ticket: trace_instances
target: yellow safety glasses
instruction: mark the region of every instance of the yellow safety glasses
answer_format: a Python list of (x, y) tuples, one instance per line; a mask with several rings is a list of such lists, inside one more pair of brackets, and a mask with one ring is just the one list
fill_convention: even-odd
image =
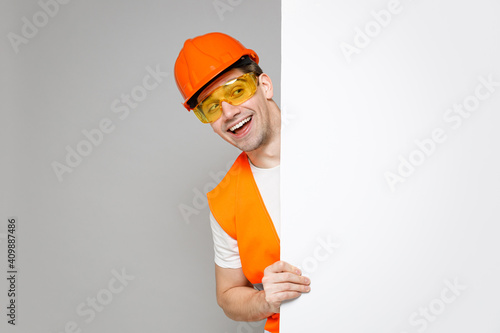
[(232, 105), (239, 105), (252, 97), (255, 93), (257, 89), (258, 78), (255, 73), (251, 72), (231, 80), (216, 89), (207, 97), (196, 106), (193, 110), (200, 121), (204, 123), (210, 123), (216, 121), (222, 114), (221, 104), (224, 101)]

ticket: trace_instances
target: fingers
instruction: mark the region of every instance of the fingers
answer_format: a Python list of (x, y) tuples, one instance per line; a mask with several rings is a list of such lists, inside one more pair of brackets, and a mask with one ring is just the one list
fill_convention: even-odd
[(309, 280), (307, 283), (301, 284), (289, 282), (277, 282), (271, 278), (265, 281), (263, 280), (263, 285), (266, 293), (272, 293), (287, 292), (289, 291), (294, 292), (298, 292), (302, 293), (310, 291)]
[(282, 284), (289, 283), (285, 285), (293, 284), (304, 285), (308, 285), (310, 284), (310, 280), (309, 278), (292, 273), (274, 273), (266, 274), (266, 272), (262, 280), (263, 285), (264, 284), (269, 283), (278, 284)]
[(301, 276), (301, 271), (296, 267), (286, 262), (282, 261), (278, 261), (273, 264), (267, 267), (264, 271), (264, 276), (262, 282), (278, 283), (289, 282), (297, 284), (309, 285), (310, 283), (309, 278)]
[(264, 274), (265, 274), (267, 270), (268, 273), (275, 273), (288, 272), (293, 273), (299, 275), (301, 275), (301, 270), (296, 267), (286, 262), (282, 261), (278, 261), (273, 264), (269, 266), (264, 270)]
[(301, 275), (300, 269), (283, 261), (279, 261), (267, 267), (264, 271), (264, 276), (262, 280), (265, 293), (265, 298), (273, 312), (278, 312), (282, 301), (298, 298), (302, 293), (306, 293), (310, 291), (310, 279)]

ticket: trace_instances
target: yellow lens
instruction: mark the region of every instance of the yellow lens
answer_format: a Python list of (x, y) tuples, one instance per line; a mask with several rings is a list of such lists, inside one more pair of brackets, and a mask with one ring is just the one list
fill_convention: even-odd
[(248, 73), (231, 80), (216, 89), (207, 97), (195, 107), (194, 111), (198, 118), (204, 123), (208, 123), (216, 121), (222, 115), (221, 105), (223, 100), (232, 105), (238, 105), (244, 102), (250, 98), (255, 94), (257, 87), (257, 78), (255, 73)]
[(197, 109), (194, 109), (193, 111), (198, 118), (202, 123), (209, 123), (208, 119), (206, 118), (204, 114)]

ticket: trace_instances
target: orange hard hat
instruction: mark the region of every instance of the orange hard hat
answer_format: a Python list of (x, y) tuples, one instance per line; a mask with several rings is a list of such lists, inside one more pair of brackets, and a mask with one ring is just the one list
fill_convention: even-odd
[(258, 63), (259, 59), (257, 55), (253, 50), (245, 48), (240, 42), (232, 37), (222, 33), (215, 32), (210, 33), (186, 40), (175, 62), (174, 71), (176, 81), (178, 88), (184, 99), (183, 105), (189, 110), (191, 109), (188, 102), (199, 90), (219, 74), (237, 61), (243, 56), (248, 55), (254, 62)]

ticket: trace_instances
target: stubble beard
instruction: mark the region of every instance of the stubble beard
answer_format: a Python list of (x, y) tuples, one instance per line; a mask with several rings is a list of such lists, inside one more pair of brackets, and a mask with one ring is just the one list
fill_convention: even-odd
[(265, 127), (258, 132), (260, 133), (255, 133), (254, 137), (250, 138), (251, 139), (247, 142), (242, 143), (236, 145), (239, 149), (245, 152), (251, 152), (256, 150), (266, 145), (268, 140), (270, 136), (269, 129), (268, 127), (264, 126)]

